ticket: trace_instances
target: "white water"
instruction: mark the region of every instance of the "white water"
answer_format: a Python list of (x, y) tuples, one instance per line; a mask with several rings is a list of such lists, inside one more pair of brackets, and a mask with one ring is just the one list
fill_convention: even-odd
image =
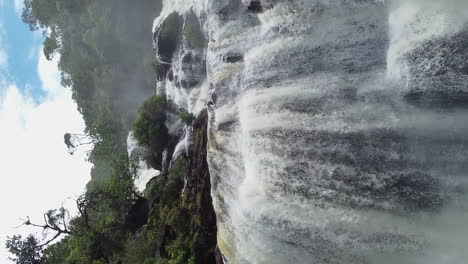
[[(268, 9), (259, 14), (246, 12), (249, 1), (204, 0), (180, 1), (166, 0), (161, 17), (155, 19), (155, 28), (173, 11), (183, 14), (192, 8), (203, 20), (203, 27), (209, 40), (206, 52), (207, 74), (203, 87), (209, 87), (213, 103), (209, 109), (210, 117), (209, 160), (214, 204), (218, 219), (218, 243), (228, 263), (368, 263), (373, 264), (398, 263), (453, 264), (464, 263), (468, 257), (468, 199), (467, 195), (468, 163), (468, 72), (465, 51), (468, 46), (468, 35), (458, 36), (468, 30), (468, 1), (429, 1), (318, 0), (298, 1), (265, 0), (261, 2)], [(176, 96), (178, 87), (166, 85), (166, 93), (181, 107), (187, 107), (187, 96)], [(244, 55), (242, 61), (227, 64), (223, 58), (232, 53)], [(182, 69), (176, 62), (172, 68)]]
[(148, 166), (144, 160), (140, 157), (138, 152), (142, 152), (142, 148), (138, 145), (138, 141), (134, 136), (132, 131), (130, 131), (127, 140), (127, 151), (130, 158), (134, 158), (138, 159), (138, 168), (136, 178), (134, 182), (135, 185), (140, 192), (144, 191), (148, 182), (153, 178), (159, 175), (160, 172)]

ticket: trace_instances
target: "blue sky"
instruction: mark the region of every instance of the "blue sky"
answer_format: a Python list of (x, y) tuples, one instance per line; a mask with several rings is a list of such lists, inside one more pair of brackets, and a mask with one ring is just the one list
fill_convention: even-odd
[(74, 200), (84, 189), (90, 178), (91, 165), (85, 161), (86, 155), (84, 150), (70, 157), (63, 142), (63, 136), (66, 132), (81, 133), (84, 129), (84, 122), (72, 98), (70, 90), (60, 86), (60, 73), (57, 66), (59, 56), (55, 56), (53, 61), (46, 60), (42, 52), (42, 42), (44, 38), (40, 32), (30, 32), (28, 26), (23, 24), (19, 16), (22, 0), (0, 0), (0, 198), (0, 209), (2, 213), (0, 220), (0, 263), (9, 263), (7, 251), (4, 247), (6, 237), (19, 233), (26, 235), (32, 232), (39, 238), (44, 237), (34, 229), (16, 228), (26, 216), (30, 216), (32, 221), (41, 222), (44, 211), (57, 208), (63, 204), (73, 214), (76, 210)]
[(43, 91), (40, 88), (40, 81), (37, 72), (35, 62), (38, 58), (38, 50), (44, 38), (40, 32), (36, 32), (32, 33), (27, 25), (22, 22), (19, 16), (19, 11), (17, 2), (10, 0), (3, 0), (3, 6), (0, 10), (0, 14), (3, 33), (2, 32), (3, 48), (7, 55), (7, 60), (9, 72), (9, 79), (17, 84), (20, 89), (24, 92), (29, 92), (33, 94), (35, 99), (38, 99), (44, 95)]

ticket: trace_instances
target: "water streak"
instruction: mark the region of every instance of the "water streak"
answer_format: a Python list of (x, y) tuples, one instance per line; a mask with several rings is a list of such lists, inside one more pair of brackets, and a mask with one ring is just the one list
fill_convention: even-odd
[[(166, 0), (161, 16), (155, 20), (155, 33), (173, 11), (185, 17), (192, 11), (197, 15), (207, 40), (207, 48), (198, 52), (206, 63), (205, 79), (197, 84), (208, 104), (210, 121), (208, 154), (214, 203), (218, 219), (218, 242), (227, 263), (344, 263), (350, 264), (415, 263), (462, 263), (468, 256), (465, 248), (468, 243), (467, 177), (468, 167), (468, 52), (467, 2), (462, 0), (441, 1), (307, 0), (263, 0), (261, 13), (249, 8), (250, 0), (202, 0), (180, 1)], [(186, 108), (191, 87), (183, 97), (176, 95), (180, 88), (165, 81), (166, 93), (179, 107)], [(184, 71), (182, 56), (188, 50), (183, 41), (173, 58), (172, 72)]]

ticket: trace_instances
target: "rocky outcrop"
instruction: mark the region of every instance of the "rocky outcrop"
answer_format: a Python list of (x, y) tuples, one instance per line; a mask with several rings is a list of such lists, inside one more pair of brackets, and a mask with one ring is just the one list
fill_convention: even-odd
[(221, 254), (217, 248), (217, 236), (216, 217), (212, 203), (210, 176), (206, 157), (207, 153), (206, 147), (207, 143), (207, 128), (208, 116), (205, 110), (193, 123), (194, 139), (188, 155), (180, 157), (174, 161), (166, 174), (158, 176), (149, 182), (145, 194), (149, 202), (149, 216), (145, 231), (153, 249), (153, 256), (163, 262), (168, 261), (172, 263), (188, 263), (219, 264), (223, 263)]
[(200, 256), (205, 260), (200, 263), (220, 263), (218, 258), (216, 258), (216, 235), (217, 231), (216, 226), (216, 217), (211, 196), (211, 187), (209, 170), (207, 162), (207, 146), (208, 136), (207, 132), (208, 114), (204, 110), (194, 122), (193, 126), (194, 130), (194, 141), (189, 158), (190, 162), (189, 168), (186, 179), (186, 184), (184, 192), (187, 204), (192, 204), (191, 214), (200, 218), (201, 226), (196, 222), (199, 220), (194, 218), (191, 224), (197, 232), (201, 231), (206, 233), (207, 243), (200, 253)]
[(139, 197), (134, 203), (130, 210), (127, 214), (125, 218), (125, 222), (126, 228), (132, 232), (135, 232), (140, 228), (147, 223), (148, 219), (148, 200), (143, 197)]
[(170, 67), (172, 61), (172, 57), (177, 48), (177, 44), (179, 40), (181, 34), (182, 28), (182, 17), (175, 13), (170, 14), (164, 22), (160, 27), (156, 28), (154, 33), (155, 47), (158, 60), (158, 64), (156, 68), (158, 79), (164, 79)]
[[(208, 42), (203, 29), (203, 17), (199, 18), (194, 11), (189, 11), (184, 15), (174, 12), (161, 20), (156, 26), (154, 32), (154, 44), (156, 55), (158, 59), (157, 72), (158, 85), (157, 92), (159, 96), (166, 96), (169, 106), (166, 110), (167, 118), (166, 125), (169, 129), (170, 139), (165, 148), (162, 157), (157, 156), (158, 161), (162, 161), (161, 175), (153, 179), (147, 186), (146, 195), (149, 202), (149, 215), (147, 228), (148, 238), (154, 250), (153, 257), (162, 260), (157, 263), (188, 263), (219, 264), (223, 262), (220, 252), (217, 248), (217, 226), (216, 215), (212, 204), (210, 176), (207, 161), (207, 131), (208, 115), (206, 111), (200, 113), (196, 119), (182, 117), (185, 112), (199, 112), (190, 106), (195, 105), (197, 110), (205, 104), (203, 97), (198, 98), (187, 96), (196, 90), (200, 90), (206, 78), (206, 49)], [(230, 59), (237, 61), (243, 59), (235, 57)]]
[(248, 7), (248, 10), (255, 13), (259, 13), (263, 11), (263, 10), (260, 0), (253, 0)]

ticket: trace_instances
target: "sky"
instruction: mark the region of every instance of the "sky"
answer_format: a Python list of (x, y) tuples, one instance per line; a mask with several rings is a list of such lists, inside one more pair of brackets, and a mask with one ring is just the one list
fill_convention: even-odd
[(60, 86), (60, 73), (57, 66), (58, 55), (51, 61), (46, 60), (42, 52), (42, 42), (44, 38), (40, 32), (30, 32), (28, 26), (22, 23), (20, 16), (23, 0), (0, 0), (0, 215), (0, 263), (9, 263), (7, 251), (4, 247), (6, 237), (19, 233), (25, 235), (32, 231), (24, 227), (14, 228), (22, 223), (20, 219), (29, 216), (32, 221), (40, 222), (45, 211), (60, 207), (63, 203), (72, 213), (76, 212), (73, 199), (83, 192), (86, 184), (90, 178), (91, 164), (86, 162), (86, 154), (80, 150), (72, 156), (68, 154), (62, 137), (66, 132), (81, 133), (84, 129), (84, 122), (71, 96), (71, 90)]

